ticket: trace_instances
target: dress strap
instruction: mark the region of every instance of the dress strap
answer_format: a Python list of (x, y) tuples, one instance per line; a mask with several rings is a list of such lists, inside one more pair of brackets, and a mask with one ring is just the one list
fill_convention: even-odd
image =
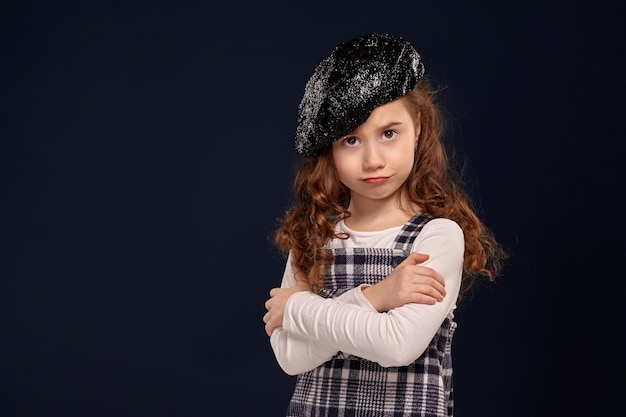
[(394, 248), (405, 251), (409, 251), (412, 246), (415, 239), (422, 229), (433, 217), (429, 215), (420, 213), (412, 217), (402, 228), (395, 239)]

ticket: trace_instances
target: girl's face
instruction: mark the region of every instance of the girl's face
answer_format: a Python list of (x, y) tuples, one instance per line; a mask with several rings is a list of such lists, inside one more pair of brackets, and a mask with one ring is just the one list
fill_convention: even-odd
[(358, 204), (384, 203), (395, 204), (396, 198), (413, 167), (415, 147), (419, 133), (419, 125), (415, 123), (413, 114), (408, 111), (404, 101), (400, 99), (385, 104), (375, 109), (366, 121), (350, 134), (332, 143), (332, 156), (339, 180), (350, 189), (351, 206)]

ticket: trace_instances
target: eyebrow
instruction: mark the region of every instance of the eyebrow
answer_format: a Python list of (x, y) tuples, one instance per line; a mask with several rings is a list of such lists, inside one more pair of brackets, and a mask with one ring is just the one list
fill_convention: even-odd
[(383, 130), (387, 130), (388, 129), (396, 126), (401, 125), (404, 123), (402, 122), (390, 122), (380, 127), (379, 129)]

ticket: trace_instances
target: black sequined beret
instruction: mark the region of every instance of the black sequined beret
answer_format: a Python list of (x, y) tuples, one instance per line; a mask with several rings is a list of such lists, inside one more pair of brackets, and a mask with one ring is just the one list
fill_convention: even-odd
[(296, 152), (304, 156), (317, 156), (324, 146), (350, 133), (366, 121), (373, 110), (377, 107), (400, 98), (414, 88), (424, 73), (424, 67), (419, 54), (409, 42), (400, 37), (384, 34), (375, 33), (363, 35), (343, 43), (336, 47), (329, 56), (322, 60), (305, 86), (304, 94), (298, 108), (298, 118), (295, 141)]

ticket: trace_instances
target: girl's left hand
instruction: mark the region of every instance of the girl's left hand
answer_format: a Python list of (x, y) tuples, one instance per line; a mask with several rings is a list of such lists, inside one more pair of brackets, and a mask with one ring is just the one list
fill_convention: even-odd
[(363, 294), (378, 312), (385, 312), (408, 303), (433, 304), (442, 301), (446, 294), (445, 289), (445, 282), (443, 278), (436, 270), (420, 265), (420, 264), (428, 259), (428, 255), (419, 253), (413, 252), (385, 278), (374, 285), (363, 288)]
[(268, 336), (271, 336), (274, 329), (282, 326), (284, 311), (287, 301), (292, 294), (302, 291), (312, 291), (307, 281), (298, 279), (296, 286), (287, 288), (273, 288), (270, 292), (270, 298), (265, 303), (265, 308), (267, 309), (267, 313), (262, 317), (265, 324), (265, 330)]

